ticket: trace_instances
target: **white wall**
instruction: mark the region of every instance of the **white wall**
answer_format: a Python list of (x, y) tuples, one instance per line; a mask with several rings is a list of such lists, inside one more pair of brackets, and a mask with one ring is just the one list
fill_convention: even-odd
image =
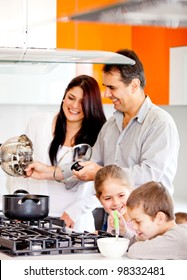
[(5, 66), (4, 64), (0, 64), (0, 104), (52, 104), (50, 105), (60, 104), (62, 97), (66, 87), (69, 82), (76, 74), (76, 68), (74, 64), (66, 64), (40, 64), (34, 65), (36, 64), (24, 65), (22, 64), (18, 66), (12, 65)]
[[(59, 105), (32, 105), (24, 104), (26, 105), (18, 104), (0, 104), (0, 143), (2, 143), (11, 137), (20, 135), (20, 134), (24, 133), (24, 130), (29, 119), (32, 115), (39, 111), (59, 111)], [(187, 212), (187, 193), (186, 189), (187, 175), (186, 169), (187, 163), (187, 121), (186, 123), (187, 115), (187, 106), (163, 106), (163, 108), (171, 114), (175, 120), (180, 134), (181, 146), (179, 154), (179, 161), (177, 174), (174, 182), (175, 190), (174, 198), (175, 198), (177, 202), (180, 201), (179, 210), (185, 209)], [(8, 193), (6, 186), (6, 180), (7, 176), (0, 168), (0, 180), (1, 186), (0, 191), (0, 195)], [(113, 112), (113, 105), (104, 105), (105, 115), (106, 113), (107, 119)], [(0, 199), (0, 207), (1, 205), (1, 197)]]
[(179, 201), (183, 204), (179, 206), (182, 206), (187, 212), (187, 184), (186, 186), (187, 178), (187, 173), (186, 169), (187, 163), (187, 121), (186, 123), (187, 117), (187, 106), (183, 105), (177, 105), (173, 106), (162, 106), (162, 108), (169, 112), (174, 119), (176, 123), (179, 132), (180, 140), (180, 146), (178, 164), (178, 168), (174, 183), (175, 190), (174, 197), (177, 200), (175, 201)]

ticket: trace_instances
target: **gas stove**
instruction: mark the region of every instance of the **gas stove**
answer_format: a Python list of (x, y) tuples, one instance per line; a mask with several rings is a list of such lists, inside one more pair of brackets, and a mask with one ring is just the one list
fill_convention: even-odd
[(0, 220), (0, 252), (6, 254), (10, 256), (24, 256), (35, 255), (65, 254), (86, 253), (98, 253), (99, 251), (97, 245), (97, 239), (111, 235), (105, 232), (101, 231), (97, 234), (86, 232), (79, 233), (73, 231), (69, 231), (66, 229), (64, 221), (54, 217), (47, 217), (42, 220), (30, 221), (23, 221), (11, 220), (1, 215)]

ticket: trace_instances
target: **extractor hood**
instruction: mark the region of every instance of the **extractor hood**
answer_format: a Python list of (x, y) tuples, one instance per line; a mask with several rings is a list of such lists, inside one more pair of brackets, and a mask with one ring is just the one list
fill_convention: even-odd
[(135, 62), (131, 59), (122, 55), (113, 52), (94, 50), (72, 50), (58, 49), (54, 49), (22, 48), (18, 48), (0, 47), (0, 66), (11, 64), (11, 65), (16, 64), (16, 65), (21, 64), (32, 64), (36, 65), (47, 64), (73, 63), (92, 64), (128, 64), (133, 65)]
[[(118, 0), (116, 4), (110, 5), (105, 6), (94, 10), (84, 11), (78, 14), (74, 14), (69, 17), (69, 20), (80, 21), (102, 22), (109, 23), (136, 25), (161, 26), (176, 28), (179, 27), (187, 27), (187, 0), (125, 0)], [(66, 19), (62, 18), (59, 20), (62, 21)]]

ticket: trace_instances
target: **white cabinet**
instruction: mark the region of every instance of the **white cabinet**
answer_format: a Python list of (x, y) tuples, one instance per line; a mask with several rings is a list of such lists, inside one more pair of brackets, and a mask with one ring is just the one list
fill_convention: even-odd
[(27, 47), (50, 48), (56, 48), (56, 0), (0, 0), (0, 47)]
[(25, 31), (24, 33), (25, 25), (25, 18), (23, 4), (24, 0), (0, 0), (0, 46), (18, 47), (23, 46), (25, 39)]
[[(76, 68), (75, 64), (34, 64), (30, 63), (29, 65), (13, 63), (9, 65), (2, 62), (0, 65), (0, 104), (48, 104), (52, 105), (56, 104), (60, 104), (66, 87), (68, 83), (76, 74)], [(23, 51), (27, 48), (33, 48), (56, 49), (56, 0), (0, 0), (0, 47), (6, 47), (7, 50), (13, 47), (18, 49), (18, 47), (23, 49)]]
[(28, 47), (47, 48), (56, 48), (56, 0), (26, 0), (28, 1), (28, 5), (27, 9), (28, 13), (28, 38), (27, 45)]
[(169, 84), (170, 91), (169, 89), (170, 95), (169, 93), (170, 99), (169, 104), (172, 105), (187, 105), (187, 48), (185, 45), (184, 47), (180, 47), (170, 48), (170, 86)]

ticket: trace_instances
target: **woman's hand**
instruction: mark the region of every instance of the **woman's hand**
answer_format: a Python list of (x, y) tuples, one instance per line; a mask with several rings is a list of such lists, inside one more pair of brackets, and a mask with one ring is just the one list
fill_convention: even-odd
[(48, 180), (54, 180), (53, 176), (55, 168), (54, 166), (50, 166), (40, 162), (36, 161), (32, 162), (34, 163), (29, 164), (27, 168), (25, 170), (27, 178), (28, 177), (35, 178), (33, 179)]
[(78, 171), (73, 170), (73, 172), (74, 176), (80, 180), (85, 181), (93, 181), (95, 178), (95, 176), (98, 170), (102, 168), (103, 167), (93, 162), (89, 161), (86, 162), (79, 162), (79, 166), (80, 165), (84, 167), (80, 170)]
[(61, 215), (60, 219), (63, 220), (64, 220), (66, 227), (70, 228), (74, 228), (74, 222), (66, 212), (65, 212)]

